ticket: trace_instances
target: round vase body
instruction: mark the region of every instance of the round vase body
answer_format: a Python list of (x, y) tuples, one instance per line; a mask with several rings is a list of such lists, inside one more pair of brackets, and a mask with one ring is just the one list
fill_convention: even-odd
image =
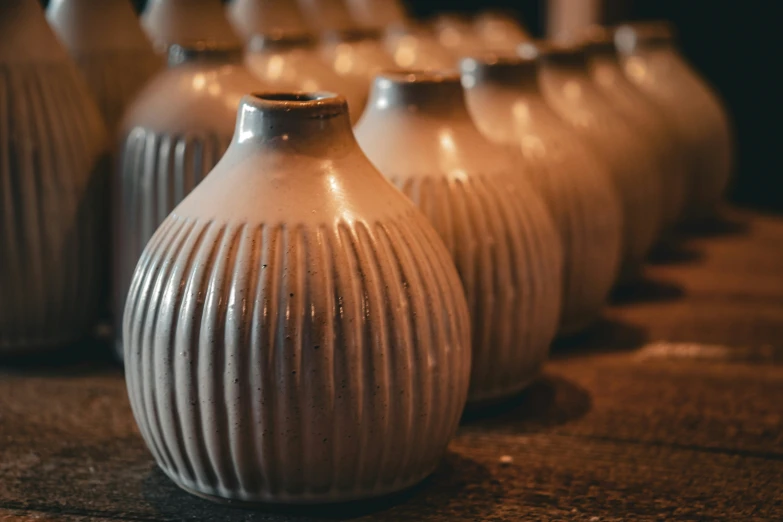
[(405, 9), (402, 4), (401, 0), (345, 0), (346, 4), (353, 19), (360, 27), (369, 29), (380, 30), (388, 26), (405, 22), (407, 18)]
[(685, 150), (677, 140), (674, 127), (667, 121), (659, 105), (646, 96), (631, 82), (625, 76), (614, 45), (613, 33), (603, 28), (594, 27), (589, 30), (589, 43), (587, 48), (589, 72), (596, 85), (612, 103), (613, 108), (640, 133), (658, 160), (658, 168), (661, 174), (662, 189), (661, 198), (662, 207), (661, 214), (663, 227), (669, 228), (677, 222), (682, 212), (688, 183), (688, 165)]
[(468, 107), (480, 131), (491, 141), (509, 147), (513, 154), (518, 173), (531, 183), (543, 198), (559, 231), (564, 253), (563, 307), (559, 331), (561, 335), (571, 335), (585, 328), (598, 318), (618, 274), (622, 239), (622, 217), (619, 199), (610, 177), (607, 165), (588, 148), (582, 138), (553, 112), (544, 99), (538, 84), (538, 63), (534, 60), (495, 57), (484, 60), (470, 58), (462, 61), (462, 71)]
[(389, 26), (385, 32), (385, 43), (387, 51), (391, 56), (397, 68), (426, 71), (431, 70), (445, 70), (456, 69), (457, 61), (449, 50), (443, 47), (428, 27), (413, 22)]
[(107, 250), (105, 193), (107, 189), (107, 135), (98, 109), (78, 71), (50, 28), (38, 0), (4, 0), (0, 6), (0, 104), (4, 108), (0, 122), (0, 296), (0, 355), (61, 347), (87, 336), (95, 323), (106, 281)]
[(240, 109), (236, 132), (227, 153), (207, 178), (167, 217), (146, 248), (135, 274), (125, 314), (126, 376), (131, 405), (142, 434), (163, 472), (188, 491), (213, 499), (247, 502), (315, 503), (348, 501), (390, 493), (418, 482), (435, 468), (458, 424), (467, 393), (470, 368), (469, 318), (458, 277), (444, 246), (421, 213), (377, 173), (355, 144), (344, 100), (333, 95), (269, 95), (246, 97)]
[(539, 56), (542, 61), (539, 77), (543, 93), (548, 103), (562, 119), (572, 126), (589, 145), (607, 164), (621, 202), (623, 219), (623, 252), (620, 277), (624, 283), (638, 277), (643, 263), (661, 228), (661, 200), (662, 184), (657, 159), (633, 128), (612, 106), (610, 100), (603, 96), (589, 77), (584, 49), (581, 45), (561, 46), (542, 44), (525, 44), (521, 47), (523, 57)]
[(618, 47), (624, 55), (623, 64), (627, 77), (658, 105), (672, 127), (687, 156), (688, 162), (688, 183), (682, 217), (687, 220), (699, 220), (710, 216), (722, 198), (729, 181), (733, 166), (734, 146), (732, 132), (727, 114), (720, 100), (714, 92), (685, 61), (676, 49), (672, 32), (664, 23), (648, 26), (626, 26), (617, 30), (616, 37)]
[(357, 140), (374, 165), (424, 212), (449, 248), (464, 286), (472, 319), (473, 362), (469, 400), (475, 402), (499, 399), (520, 391), (536, 377), (546, 357), (558, 323), (562, 288), (562, 253), (556, 229), (540, 197), (513, 168), (504, 150), (484, 139), (469, 118), (458, 76), (402, 72), (380, 76), (376, 79), (369, 106), (356, 128)]
[(140, 26), (132, 6), (128, 0), (103, 0), (99, 3), (92, 0), (51, 0), (47, 10), (47, 19), (76, 62), (97, 102), (109, 130), (115, 132), (127, 106), (144, 85), (163, 65), (161, 58), (157, 55)]
[(478, 15), (474, 21), (475, 30), (479, 37), (484, 43), (485, 48), (490, 51), (511, 53), (515, 52), (518, 46), (523, 43), (530, 41), (531, 37), (527, 30), (513, 17), (505, 13), (496, 11), (486, 11)]
[[(339, 76), (353, 78), (357, 82), (364, 82), (368, 93), (374, 76), (383, 70), (394, 68), (395, 64), (390, 55), (386, 51), (380, 33), (363, 30), (352, 30), (348, 31), (337, 31), (326, 34), (320, 46), (321, 56)], [(358, 119), (359, 114), (353, 119)]]
[(339, 76), (321, 57), (315, 40), (309, 36), (288, 34), (277, 37), (256, 36), (251, 40), (245, 58), (245, 62), (249, 69), (267, 84), (279, 90), (303, 91), (307, 92), (324, 91), (336, 92), (344, 96), (348, 102), (352, 121), (357, 121), (367, 101), (369, 87), (365, 79), (354, 76)]
[(264, 85), (243, 66), (241, 48), (195, 50), (174, 46), (171, 51), (172, 61), (179, 62), (155, 77), (143, 90), (129, 109), (121, 126), (120, 161), (116, 175), (114, 203), (114, 267), (113, 271), (114, 313), (118, 326), (115, 330), (117, 354), (122, 358), (121, 318), (134, 269), (145, 246), (159, 225), (181, 200), (190, 193), (222, 157), (233, 135), (237, 109), (241, 99), (247, 93), (263, 90)]
[(175, 44), (187, 47), (200, 43), (212, 46), (224, 46), (241, 45), (241, 41), (232, 28), (226, 16), (221, 0), (149, 0), (141, 17), (142, 26), (158, 52), (166, 54), (170, 46)]

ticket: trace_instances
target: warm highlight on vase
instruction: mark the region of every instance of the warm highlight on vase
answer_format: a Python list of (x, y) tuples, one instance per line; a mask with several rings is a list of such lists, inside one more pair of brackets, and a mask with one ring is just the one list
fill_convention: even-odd
[(550, 217), (538, 195), (514, 170), (503, 149), (488, 142), (481, 136), (468, 115), (458, 75), (401, 72), (381, 75), (376, 79), (369, 106), (356, 128), (357, 138), (362, 148), (378, 169), (417, 205), (429, 219), (450, 251), (462, 281), (472, 318), (473, 348), (470, 400), (474, 402), (499, 399), (518, 392), (535, 379), (545, 359), (559, 319), (561, 298), (562, 253), (558, 236)]
[(107, 136), (100, 114), (76, 68), (48, 26), (39, 3), (35, 0), (5, 0), (0, 6), (0, 105), (4, 107), (0, 120), (0, 291), (0, 353), (24, 353), (34, 350), (60, 347), (88, 335), (95, 322), (105, 281), (106, 241), (104, 236), (105, 210)]
[(618, 195), (612, 184), (607, 165), (591, 152), (584, 141), (553, 112), (544, 99), (538, 84), (538, 64), (536, 60), (502, 56), (489, 55), (483, 58), (469, 58), (462, 61), (462, 79), (469, 109), (479, 129), (488, 139), (509, 148), (514, 157), (518, 175), (531, 183), (545, 201), (559, 231), (564, 253), (563, 304), (559, 333), (565, 336), (582, 331), (599, 317), (618, 274), (622, 239), (622, 215)]
[[(172, 66), (149, 83), (130, 108), (123, 123), (120, 159), (116, 176), (114, 202), (114, 308), (115, 321), (119, 327), (133, 270), (147, 242), (160, 224), (181, 200), (197, 186), (223, 155), (233, 135), (236, 109), (244, 94), (264, 88), (262, 84), (241, 65), (241, 48), (210, 48), (192, 49), (176, 46), (171, 51)], [(121, 327), (115, 329), (117, 354), (122, 357)]]
[(435, 468), (456, 428), (466, 398), (470, 368), (469, 321), (459, 280), (446, 250), (422, 215), (376, 172), (355, 144), (344, 99), (324, 95), (264, 95), (244, 99), (234, 139), (223, 160), (162, 224), (139, 261), (125, 313), (126, 375), (131, 405), (142, 434), (160, 467), (182, 488), (214, 500), (297, 503), (339, 502), (376, 496), (400, 490), (420, 481)]

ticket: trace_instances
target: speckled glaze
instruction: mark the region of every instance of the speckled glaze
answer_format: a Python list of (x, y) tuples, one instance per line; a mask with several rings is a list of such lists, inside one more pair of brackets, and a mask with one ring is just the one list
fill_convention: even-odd
[(462, 61), (462, 79), (469, 109), (480, 131), (491, 141), (511, 148), (518, 173), (531, 183), (543, 198), (558, 228), (564, 251), (563, 306), (560, 325), (560, 335), (574, 334), (591, 324), (599, 316), (608, 294), (618, 274), (622, 239), (622, 217), (619, 199), (610, 177), (607, 165), (588, 148), (582, 138), (555, 114), (545, 101), (538, 85), (538, 64), (536, 59), (491, 56), (471, 58)]
[(457, 60), (450, 51), (440, 44), (432, 29), (426, 25), (413, 21), (391, 25), (385, 29), (385, 44), (387, 50), (391, 55), (397, 68), (421, 70), (456, 70), (458, 64)]
[(474, 21), (474, 25), (476, 33), (483, 42), (486, 49), (493, 52), (500, 52), (513, 53), (520, 44), (531, 41), (531, 36), (518, 20), (509, 14), (499, 11), (484, 11), (477, 16)]
[(402, 23), (407, 20), (407, 16), (401, 0), (344, 0), (353, 19), (359, 26), (363, 28), (379, 30), (392, 25)]
[[(264, 85), (242, 65), (242, 51), (240, 47), (210, 47), (204, 44), (203, 48), (172, 47), (170, 53), (171, 67), (149, 83), (130, 107), (121, 126), (120, 160), (115, 178), (114, 213), (114, 316), (120, 321), (134, 268), (146, 244), (158, 226), (182, 199), (195, 188), (223, 155), (233, 135), (236, 114), (242, 95), (263, 89)], [(117, 355), (122, 356), (121, 327), (115, 329)]]
[(149, 0), (141, 17), (142, 26), (158, 52), (167, 53), (169, 47), (174, 44), (190, 47), (198, 43), (206, 43), (210, 45), (224, 46), (241, 45), (241, 41), (232, 28), (226, 17), (221, 0)]
[(290, 0), (235, 0), (229, 7), (231, 18), (244, 34), (253, 35), (248, 44), (246, 62), (249, 69), (267, 84), (278, 90), (304, 91), (308, 92), (321, 91), (335, 92), (344, 96), (348, 101), (352, 121), (357, 120), (366, 103), (369, 90), (366, 79), (352, 75), (340, 76), (322, 59), (316, 38), (309, 30), (296, 3)]
[(562, 251), (558, 234), (541, 198), (514, 168), (506, 151), (482, 137), (469, 117), (458, 74), (404, 73), (385, 73), (376, 79), (368, 108), (355, 129), (358, 143), (378, 169), (417, 205), (431, 221), (451, 253), (464, 286), (472, 319), (473, 362), (469, 400), (475, 402), (499, 399), (521, 391), (536, 377), (547, 355), (559, 319), (562, 287)]
[(469, 318), (464, 296), (448, 252), (424, 217), (374, 169), (355, 143), (344, 99), (330, 95), (269, 95), (244, 98), (231, 147), (209, 176), (166, 219), (147, 246), (135, 274), (125, 315), (126, 377), (131, 406), (144, 439), (164, 472), (182, 488), (213, 500), (296, 503), (340, 502), (387, 494), (418, 483), (435, 468), (457, 426), (466, 399), (470, 371)]
[(0, 4), (0, 136), (0, 354), (19, 353), (62, 347), (89, 334), (95, 323), (105, 285), (106, 241), (103, 224), (107, 221), (105, 211), (107, 135), (100, 113), (76, 67), (48, 25), (38, 0), (3, 0)]
[(640, 91), (625, 75), (614, 44), (614, 33), (606, 28), (593, 26), (586, 33), (589, 72), (596, 85), (612, 103), (613, 107), (639, 132), (658, 158), (658, 166), (662, 181), (662, 216), (663, 226), (668, 228), (674, 225), (682, 214), (688, 179), (688, 167), (686, 151), (676, 139), (676, 130), (666, 119), (660, 106)]
[(612, 106), (612, 102), (600, 92), (589, 75), (584, 47), (580, 44), (559, 44), (539, 42), (519, 46), (521, 55), (528, 58), (539, 57), (541, 61), (539, 79), (545, 99), (560, 117), (574, 128), (589, 145), (607, 164), (621, 202), (624, 228), (623, 235), (623, 259), (621, 265), (621, 280), (628, 283), (638, 276), (643, 262), (656, 239), (662, 224), (662, 175), (652, 150), (644, 143), (642, 135)]
[(357, 29), (353, 30), (327, 32), (322, 35), (320, 49), (322, 58), (326, 61), (339, 76), (352, 78), (357, 82), (365, 82), (368, 93), (373, 79), (380, 71), (394, 68), (395, 64), (390, 55), (386, 52), (381, 33), (376, 31)]
[(689, 183), (685, 197), (684, 216), (685, 220), (698, 220), (710, 216), (722, 198), (731, 176), (734, 157), (734, 141), (728, 115), (717, 95), (684, 59), (676, 49), (673, 31), (667, 23), (658, 23), (623, 26), (616, 31), (616, 43), (624, 56), (623, 65), (628, 78), (656, 103), (675, 131), (688, 156), (689, 170)]
[(132, 6), (128, 0), (51, 0), (47, 10), (47, 19), (76, 62), (98, 104), (108, 128), (111, 132), (115, 131), (126, 107), (144, 85), (163, 65), (162, 59), (156, 54), (141, 28)]

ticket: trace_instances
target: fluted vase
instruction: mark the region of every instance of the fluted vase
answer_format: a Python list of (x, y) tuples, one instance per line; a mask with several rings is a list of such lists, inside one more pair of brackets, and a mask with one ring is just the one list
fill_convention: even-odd
[(612, 100), (599, 91), (589, 75), (584, 45), (580, 44), (561, 44), (538, 42), (534, 44), (523, 44), (520, 48), (521, 56), (541, 59), (540, 83), (546, 100), (559, 116), (571, 126), (607, 164), (621, 203), (623, 219), (623, 251), (620, 275), (623, 283), (629, 283), (640, 276), (643, 263), (662, 227), (662, 172), (653, 151), (634, 127), (614, 108)]
[(107, 242), (104, 232), (107, 187), (106, 168), (107, 137), (100, 113), (76, 67), (47, 24), (43, 10), (37, 0), (4, 0), (0, 5), (0, 195), (0, 353), (19, 353), (63, 347), (88, 335), (95, 323), (106, 282)]
[(543, 198), (558, 228), (564, 252), (563, 293), (563, 307), (559, 331), (562, 336), (582, 331), (599, 317), (610, 290), (618, 276), (622, 238), (622, 214), (618, 195), (613, 185), (607, 165), (589, 149), (586, 142), (548, 107), (538, 84), (538, 64), (536, 59), (490, 56), (481, 59), (469, 58), (462, 61), (462, 77), (469, 109), (478, 127), (487, 138), (510, 149), (519, 175), (531, 183)]
[(418, 206), (430, 220), (449, 249), (459, 272), (467, 297), (472, 320), (473, 367), (469, 400), (475, 402), (498, 400), (520, 391), (535, 379), (546, 357), (558, 324), (562, 287), (562, 251), (558, 234), (542, 199), (514, 167), (504, 149), (486, 140), (472, 122), (465, 104), (458, 74), (402, 72), (379, 75), (375, 82), (369, 106), (356, 128), (356, 135), (361, 147), (379, 170)]
[(270, 94), (246, 97), (241, 104), (234, 138), (226, 154), (207, 178), (167, 217), (146, 248), (136, 270), (125, 313), (126, 375), (131, 405), (140, 431), (161, 469), (181, 488), (214, 500), (241, 502), (323, 503), (361, 499), (390, 493), (418, 483), (435, 468), (458, 424), (467, 393), (470, 368), (469, 322), (465, 299), (447, 250), (422, 214), (377, 173), (355, 143), (344, 98), (326, 94)]
[(113, 309), (117, 324), (115, 335), (117, 354), (122, 357), (122, 342), (121, 317), (134, 268), (147, 242), (160, 224), (181, 200), (197, 186), (223, 155), (233, 135), (236, 111), (244, 94), (264, 89), (264, 85), (242, 65), (242, 51), (240, 47), (213, 47), (203, 44), (193, 48), (173, 46), (170, 52), (170, 67), (151, 81), (130, 107), (121, 127), (120, 157), (115, 178), (114, 215)]
[(47, 9), (47, 18), (77, 64), (97, 102), (109, 130), (115, 132), (127, 106), (150, 78), (163, 67), (163, 60), (155, 53), (151, 44), (144, 33), (129, 0), (52, 0)]

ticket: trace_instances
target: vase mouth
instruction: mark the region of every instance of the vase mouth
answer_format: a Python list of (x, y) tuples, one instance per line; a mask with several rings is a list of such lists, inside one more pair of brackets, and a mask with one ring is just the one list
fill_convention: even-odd
[(312, 47), (316, 45), (317, 40), (313, 34), (307, 31), (284, 31), (276, 30), (269, 33), (256, 33), (250, 39), (247, 46), (250, 52), (256, 52), (270, 50), (277, 50), (307, 47)]
[(470, 89), (484, 82), (509, 86), (520, 87), (531, 83), (535, 85), (538, 74), (538, 63), (536, 59), (530, 58), (525, 58), (515, 55), (507, 54), (485, 53), (463, 58), (460, 62), (460, 68), (462, 75), (462, 84), (466, 89)]
[(584, 41), (579, 40), (575, 40), (567, 42), (558, 42), (547, 40), (536, 40), (534, 41), (521, 43), (516, 49), (517, 55), (525, 59), (534, 60), (558, 66), (562, 66), (574, 68), (586, 67), (586, 45)]
[(321, 39), (325, 42), (330, 42), (339, 43), (343, 42), (347, 43), (358, 42), (366, 40), (380, 40), (383, 36), (381, 31), (377, 29), (371, 28), (351, 27), (353, 28), (337, 29), (332, 29), (322, 32)]
[(582, 38), (587, 54), (613, 54), (616, 50), (614, 36), (614, 32), (606, 27), (598, 25), (593, 25), (586, 28), (582, 34)]
[(299, 116), (322, 119), (347, 113), (348, 108), (346, 99), (342, 95), (326, 91), (311, 92), (297, 91), (260, 91), (245, 95), (242, 99), (242, 105), (251, 107), (266, 113), (285, 113), (293, 117)]
[(198, 41), (185, 44), (174, 44), (169, 47), (167, 55), (168, 66), (173, 67), (188, 63), (200, 61), (209, 61), (229, 63), (236, 62), (241, 62), (243, 54), (243, 50), (242, 46), (236, 43), (211, 41)]
[(487, 51), (473, 54), (466, 56), (460, 60), (460, 68), (463, 72), (483, 68), (487, 69), (516, 68), (533, 65), (537, 63), (537, 58), (508, 52), (497, 52)]

